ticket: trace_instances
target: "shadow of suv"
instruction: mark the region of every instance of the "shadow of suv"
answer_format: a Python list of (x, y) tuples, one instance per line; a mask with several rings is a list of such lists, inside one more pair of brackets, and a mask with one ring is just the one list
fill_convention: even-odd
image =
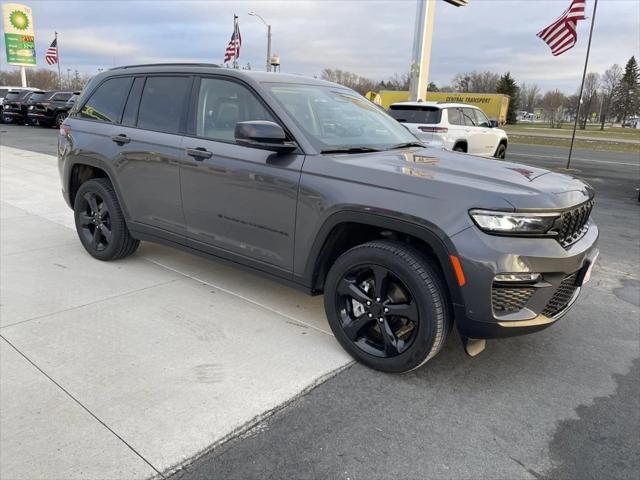
[(417, 368), (438, 353), (455, 323), (470, 354), (484, 339), (528, 333), (546, 328), (566, 313), (576, 299), (597, 255), (598, 229), (590, 219), (594, 190), (577, 178), (528, 166), (425, 148), (408, 130), (355, 92), (337, 84), (293, 75), (239, 71), (201, 63), (119, 67), (93, 77), (61, 126), (58, 150), (63, 196), (74, 212), (77, 231), (84, 248), (98, 260), (114, 260), (134, 253), (140, 240), (159, 242), (244, 267), (312, 294), (323, 294), (328, 320), (337, 340), (356, 359), (380, 371), (401, 372)]

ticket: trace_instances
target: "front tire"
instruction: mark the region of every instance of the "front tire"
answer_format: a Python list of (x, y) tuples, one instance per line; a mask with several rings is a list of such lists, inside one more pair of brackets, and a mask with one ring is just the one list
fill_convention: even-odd
[(55, 118), (55, 126), (59, 128), (67, 117), (67, 113), (61, 112), (57, 114)]
[(105, 178), (96, 178), (87, 181), (80, 186), (74, 200), (74, 214), (76, 229), (80, 240), (87, 252), (95, 258), (105, 261), (114, 260), (128, 256), (135, 252), (140, 242), (132, 237), (126, 225), (124, 217), (111, 182)]
[(385, 240), (371, 242), (354, 247), (338, 258), (329, 271), (325, 284), (324, 297), (325, 309), (332, 331), (343, 348), (357, 360), (376, 370), (397, 373), (406, 372), (417, 368), (435, 356), (444, 345), (452, 324), (445, 286), (437, 266), (413, 247), (399, 242)]
[(495, 153), (494, 157), (498, 159), (503, 160), (506, 158), (506, 154), (507, 148), (505, 144), (501, 142), (498, 147)]

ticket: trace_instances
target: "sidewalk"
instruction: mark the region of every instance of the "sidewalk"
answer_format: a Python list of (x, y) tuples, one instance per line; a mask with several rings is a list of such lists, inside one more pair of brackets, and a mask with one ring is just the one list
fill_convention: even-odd
[(165, 247), (144, 243), (134, 256), (117, 262), (101, 263), (85, 253), (76, 237), (72, 214), (61, 198), (55, 157), (0, 146), (1, 279), (0, 286), (0, 477), (4, 479), (72, 478), (93, 479), (149, 478), (179, 465), (215, 443), (260, 421), (262, 417), (351, 362), (332, 336), (322, 310), (322, 297), (311, 297), (258, 277)]

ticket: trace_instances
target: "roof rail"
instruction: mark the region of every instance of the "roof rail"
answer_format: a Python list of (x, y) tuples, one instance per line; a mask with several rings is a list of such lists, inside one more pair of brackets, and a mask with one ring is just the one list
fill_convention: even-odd
[(150, 64), (143, 64), (129, 65), (114, 67), (108, 70), (126, 69), (130, 68), (143, 67), (168, 66), (196, 66), (221, 67), (217, 64), (207, 63), (152, 63)]

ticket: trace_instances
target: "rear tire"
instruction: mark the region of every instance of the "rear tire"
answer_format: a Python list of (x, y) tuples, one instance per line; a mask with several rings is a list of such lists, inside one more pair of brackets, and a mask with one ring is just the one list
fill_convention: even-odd
[(128, 256), (135, 252), (140, 242), (132, 237), (126, 225), (124, 217), (111, 182), (105, 178), (96, 178), (87, 181), (80, 186), (74, 200), (74, 215), (77, 233), (81, 242), (89, 254), (102, 261), (114, 260)]
[(409, 371), (419, 367), (435, 356), (442, 348), (451, 329), (452, 321), (444, 282), (435, 263), (407, 244), (385, 240), (369, 242), (355, 247), (340, 256), (331, 267), (325, 283), (324, 298), (325, 310), (332, 330), (336, 338), (346, 351), (357, 360), (374, 369), (386, 372), (400, 373)]

